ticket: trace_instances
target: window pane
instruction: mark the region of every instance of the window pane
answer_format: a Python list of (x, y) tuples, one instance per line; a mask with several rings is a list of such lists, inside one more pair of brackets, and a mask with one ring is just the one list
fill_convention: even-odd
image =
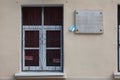
[(42, 21), (41, 17), (42, 18), (41, 12), (42, 14), (42, 10), (41, 7), (23, 7), (22, 9), (22, 13), (23, 25), (41, 25), (41, 19)]
[(46, 47), (60, 47), (60, 31), (47, 31), (46, 34)]
[(39, 47), (39, 31), (25, 31), (25, 47)]
[(44, 21), (45, 23), (43, 24), (48, 25), (63, 25), (63, 8), (61, 7), (45, 7), (44, 10)]
[(39, 50), (25, 50), (25, 66), (39, 66)]
[(61, 62), (60, 55), (60, 50), (47, 50), (46, 57), (46, 65), (49, 66), (60, 66)]

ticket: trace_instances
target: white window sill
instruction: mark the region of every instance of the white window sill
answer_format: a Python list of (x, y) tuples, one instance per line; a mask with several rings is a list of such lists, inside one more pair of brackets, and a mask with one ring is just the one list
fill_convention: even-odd
[(65, 73), (59, 72), (18, 72), (20, 73), (15, 73), (15, 77), (18, 78), (65, 78)]
[(114, 74), (114, 78), (117, 78), (115, 79), (120, 78), (120, 72), (115, 72)]

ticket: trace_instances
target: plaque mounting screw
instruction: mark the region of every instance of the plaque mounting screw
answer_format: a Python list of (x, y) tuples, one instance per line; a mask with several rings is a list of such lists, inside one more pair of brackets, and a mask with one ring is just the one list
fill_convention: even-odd
[(99, 30), (102, 31), (102, 29)]
[(102, 12), (99, 13), (102, 14)]
[(77, 14), (78, 14), (77, 10), (76, 13)]

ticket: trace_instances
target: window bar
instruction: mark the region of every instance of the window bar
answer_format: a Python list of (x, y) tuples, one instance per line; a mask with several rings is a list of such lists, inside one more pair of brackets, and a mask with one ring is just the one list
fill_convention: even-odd
[(41, 53), (41, 40), (40, 42), (41, 36), (41, 30), (39, 28), (39, 67), (41, 70), (41, 65), (40, 67), (41, 63), (41, 57), (40, 59)]
[[(41, 34), (42, 32), (41, 37), (41, 44), (43, 45), (43, 40), (44, 42), (43, 38), (43, 34), (44, 30), (43, 32), (44, 28), (44, 7), (42, 7), (42, 25)], [(41, 67), (42, 71), (44, 68), (44, 64), (43, 66), (44, 62), (44, 59), (41, 59), (42, 58), (43, 58), (44, 53), (43, 55), (44, 50), (43, 52), (43, 47), (42, 45), (41, 52), (42, 57), (41, 55), (40, 57), (42, 66), (41, 64)]]
[(60, 30), (60, 45), (61, 43), (60, 48), (60, 70), (58, 71), (62, 70), (63, 62), (62, 64), (63, 60), (62, 62), (63, 59), (63, 57), (62, 46), (63, 46), (62, 41), (62, 29), (61, 31), (62, 27)]
[(25, 52), (25, 46), (24, 48), (25, 44), (25, 31), (23, 27), (22, 30), (23, 32), (22, 37), (23, 41), (22, 42), (22, 48), (23, 46), (22, 53), (23, 53), (22, 56), (22, 70), (26, 69), (25, 68), (25, 58), (24, 54), (25, 56), (24, 50)]

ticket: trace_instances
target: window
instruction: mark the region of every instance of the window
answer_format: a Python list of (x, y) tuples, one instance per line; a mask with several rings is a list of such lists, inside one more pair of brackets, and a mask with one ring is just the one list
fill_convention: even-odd
[(25, 71), (49, 71), (62, 72), (63, 70), (63, 8), (61, 7), (22, 7), (22, 70)]
[(118, 5), (118, 72), (120, 72), (120, 5)]

